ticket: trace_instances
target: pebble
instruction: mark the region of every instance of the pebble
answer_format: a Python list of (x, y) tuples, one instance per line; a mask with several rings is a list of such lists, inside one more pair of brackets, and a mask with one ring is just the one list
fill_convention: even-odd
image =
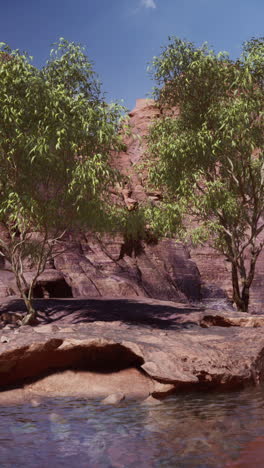
[(115, 405), (119, 403), (125, 399), (125, 395), (122, 393), (115, 393), (110, 395), (101, 401), (101, 403), (106, 405), (109, 404)]
[(1, 336), (0, 342), (3, 343), (8, 343), (10, 340), (11, 339), (7, 337), (3, 335), (4, 336)]
[(142, 403), (142, 404), (146, 404), (151, 406), (160, 405), (161, 403), (161, 401), (155, 398), (150, 395), (150, 396), (145, 399)]

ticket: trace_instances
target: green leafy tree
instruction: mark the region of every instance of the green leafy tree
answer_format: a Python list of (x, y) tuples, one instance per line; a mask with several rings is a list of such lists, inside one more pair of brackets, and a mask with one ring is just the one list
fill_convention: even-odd
[[(107, 105), (101, 92), (100, 85), (88, 59), (80, 46), (60, 39), (45, 67), (40, 70), (32, 65), (30, 57), (10, 48), (2, 43), (0, 55), (0, 220), (2, 227), (0, 241), (1, 254), (7, 259), (16, 278), (17, 285), (28, 311), (24, 323), (33, 323), (37, 315), (33, 305), (33, 291), (39, 275), (44, 271), (47, 261), (53, 253), (60, 251), (59, 243), (67, 229), (79, 229), (83, 227), (98, 230), (110, 228), (114, 217), (114, 209), (109, 196), (109, 188), (113, 187), (118, 178), (118, 173), (110, 166), (109, 155), (120, 147), (121, 139), (119, 130), (122, 108), (116, 104)], [(35, 273), (30, 282), (24, 272), (25, 260), (32, 263)]]
[(263, 129), (264, 103), (264, 38), (254, 38), (245, 44), (241, 57), (233, 62), (226, 53), (215, 54), (206, 44), (198, 48), (192, 43), (176, 38), (170, 38), (168, 46), (163, 49), (161, 55), (154, 58), (152, 71), (158, 85), (155, 90), (156, 99), (162, 110), (162, 116), (153, 124), (149, 139), (149, 173), (151, 183), (165, 188), (165, 197), (164, 204), (160, 206), (152, 222), (161, 232), (172, 235), (179, 231), (192, 241), (199, 242), (208, 241), (210, 245), (223, 254), (231, 264), (233, 292), (233, 300), (239, 310), (248, 312), (250, 289), (254, 278), (256, 263), (263, 246), (264, 172), (264, 133)]

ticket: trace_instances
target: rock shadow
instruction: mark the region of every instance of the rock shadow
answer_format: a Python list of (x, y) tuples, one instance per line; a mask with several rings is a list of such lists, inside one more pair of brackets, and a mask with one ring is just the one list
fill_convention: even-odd
[[(112, 322), (119, 321), (128, 325), (132, 325), (163, 329), (163, 330), (187, 328), (198, 326), (197, 315), (204, 310), (204, 308), (169, 302), (148, 299), (108, 298), (92, 298), (78, 299), (34, 299), (34, 306), (38, 312), (38, 316), (41, 323), (54, 323), (58, 322), (66, 324), (90, 323), (95, 321), (106, 322)], [(18, 313), (26, 313), (24, 302), (20, 299), (14, 299), (3, 304), (0, 308), (0, 315), (5, 312)]]

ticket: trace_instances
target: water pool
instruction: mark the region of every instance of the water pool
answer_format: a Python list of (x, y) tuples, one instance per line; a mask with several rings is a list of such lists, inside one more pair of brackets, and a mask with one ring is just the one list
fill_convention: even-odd
[(41, 402), (16, 406), (0, 407), (0, 468), (20, 467), (33, 468), (79, 467), (104, 468), (192, 467), (199, 468), (223, 467), (239, 457), (243, 446), (253, 440), (264, 436), (264, 387), (259, 387), (231, 393), (194, 393), (174, 395), (154, 406), (134, 401), (123, 401), (118, 407), (104, 406), (99, 401), (67, 398), (46, 399)]

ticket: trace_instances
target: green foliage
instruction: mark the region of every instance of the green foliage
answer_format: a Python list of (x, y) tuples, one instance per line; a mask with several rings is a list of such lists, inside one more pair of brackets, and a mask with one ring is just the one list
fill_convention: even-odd
[(109, 153), (120, 144), (117, 137), (120, 124), (121, 108), (116, 105), (106, 105), (100, 93), (100, 88), (92, 70), (90, 63), (80, 47), (61, 39), (47, 64), (42, 70), (38, 70), (29, 63), (27, 56), (5, 48), (12, 59), (1, 62), (0, 69), (1, 88), (0, 93), (0, 164), (1, 168), (0, 181), (1, 186), (0, 215), (4, 221), (7, 215), (12, 217), (12, 222), (18, 222), (23, 209), (23, 222), (27, 221), (37, 229), (44, 225), (48, 228), (57, 227), (58, 222), (65, 227), (68, 223), (77, 221), (78, 213), (82, 215), (78, 220), (95, 225), (96, 217), (85, 216), (91, 208), (95, 215), (94, 204), (102, 205), (108, 198), (107, 188), (117, 180), (117, 173), (109, 166)]
[[(116, 104), (106, 105), (101, 88), (90, 62), (80, 46), (61, 39), (52, 51), (46, 66), (39, 70), (32, 65), (28, 56), (1, 43), (0, 62), (0, 220), (7, 229), (16, 251), (23, 255), (21, 250), (29, 246), (29, 232), (33, 230), (39, 233), (46, 247), (40, 252), (50, 252), (51, 243), (47, 249), (48, 234), (56, 238), (66, 229), (79, 227), (107, 229), (111, 224), (114, 208), (109, 197), (109, 189), (119, 178), (119, 174), (110, 166), (109, 159), (111, 152), (120, 148), (122, 144), (120, 130), (123, 108)], [(1, 245), (13, 268), (12, 251), (2, 238)], [(42, 261), (40, 271), (44, 268)]]
[[(263, 84), (264, 76), (264, 38), (253, 39), (245, 44), (243, 54), (239, 60), (233, 62), (225, 52), (217, 54), (205, 45), (197, 49), (192, 43), (172, 38), (159, 57), (155, 57), (153, 63), (153, 74), (159, 85), (155, 90), (155, 94), (163, 111), (163, 115), (152, 127), (149, 139), (149, 153), (150, 159), (149, 170), (150, 182), (155, 185), (165, 187), (168, 206), (175, 205), (181, 214), (174, 226), (174, 233), (183, 229), (183, 220), (187, 214), (192, 215), (185, 233), (196, 242), (207, 240), (217, 249), (223, 253), (236, 269), (240, 280), (241, 288), (249, 288), (253, 279), (256, 260), (263, 246), (259, 236), (264, 227), (262, 217), (264, 206), (264, 135), (263, 128), (264, 106)], [(193, 220), (200, 223), (199, 229), (192, 229)], [(249, 268), (246, 267), (245, 256), (250, 252)]]
[(242, 59), (246, 63), (247, 63), (251, 71), (254, 76), (254, 80), (257, 81), (259, 86), (264, 90), (264, 78), (263, 80), (264, 72), (264, 36), (259, 38), (252, 38), (251, 40), (244, 43), (243, 46), (244, 53)]

